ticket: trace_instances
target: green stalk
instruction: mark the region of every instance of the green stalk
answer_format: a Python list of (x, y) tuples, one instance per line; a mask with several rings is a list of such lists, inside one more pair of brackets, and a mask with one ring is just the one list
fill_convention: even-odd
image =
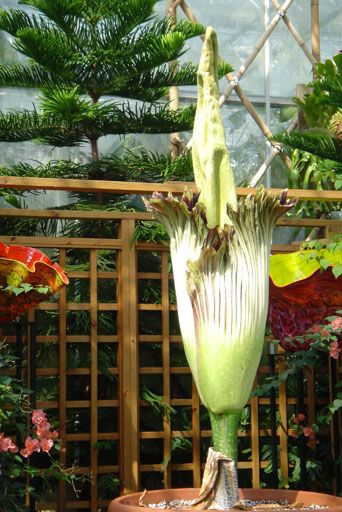
[(229, 457), (237, 463), (238, 458), (238, 432), (240, 421), (240, 412), (217, 414), (209, 410), (212, 431), (213, 447), (215, 451), (218, 451)]

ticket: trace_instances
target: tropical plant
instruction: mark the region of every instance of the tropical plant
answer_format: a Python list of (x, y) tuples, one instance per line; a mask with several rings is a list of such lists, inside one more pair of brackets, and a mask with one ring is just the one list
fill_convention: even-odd
[[(0, 9), (0, 28), (11, 35), (14, 49), (29, 59), (21, 63), (0, 65), (0, 87), (39, 88), (39, 102), (33, 109), (0, 114), (0, 140), (4, 142), (35, 141), (41, 144), (60, 147), (89, 146), (89, 161), (76, 164), (73, 160), (53, 160), (33, 165), (26, 162), (0, 168), (1, 175), (52, 177), (78, 177), (83, 179), (154, 180), (190, 178), (191, 166), (188, 155), (176, 160), (167, 155), (150, 152), (143, 148), (124, 151), (122, 155), (102, 155), (99, 146), (101, 138), (112, 135), (126, 136), (131, 133), (158, 134), (191, 130), (195, 111), (191, 105), (176, 109), (170, 109), (167, 94), (169, 86), (196, 84), (196, 67), (190, 63), (170, 65), (184, 53), (186, 40), (204, 32), (202, 25), (183, 21), (176, 22), (173, 18), (158, 18), (154, 11), (157, 0), (104, 0), (99, 3), (91, 0), (59, 0), (52, 4), (46, 0), (23, 0), (18, 3), (33, 9)], [(87, 199), (88, 205), (90, 197), (101, 209), (112, 203), (114, 198), (90, 195)], [(231, 68), (226, 64), (221, 64), (220, 73), (226, 72)], [(5, 198), (13, 202), (13, 194), (5, 193)], [(24, 207), (23, 200), (19, 198), (18, 207)]]
[[(340, 190), (342, 186), (342, 142), (341, 138), (342, 116), (342, 55), (340, 53), (322, 63), (317, 63), (314, 69), (314, 79), (308, 86), (310, 92), (305, 94), (304, 99), (294, 98), (295, 102), (299, 107), (303, 115), (305, 125), (304, 130), (288, 133), (279, 133), (272, 139), (279, 142), (292, 149), (291, 159), (292, 165), (289, 174), (289, 187), (294, 188), (315, 188), (319, 190), (326, 189)], [(332, 205), (327, 203), (313, 204), (304, 203), (299, 206), (300, 210), (310, 216), (315, 212), (331, 212)], [(339, 209), (340, 205), (334, 204), (333, 209)]]
[(218, 101), (218, 77), (217, 72), (218, 48), (216, 32), (210, 27), (207, 29), (198, 71), (198, 100), (195, 121), (192, 153), (195, 179), (199, 194), (186, 191), (181, 199), (156, 193), (146, 203), (156, 219), (164, 225), (170, 238), (170, 248), (178, 307), (178, 314), (186, 355), (202, 402), (209, 411), (212, 428), (214, 451), (209, 452), (209, 465), (222, 459), (229, 467), (231, 478), (225, 496), (211, 495), (212, 487), (201, 493), (200, 500), (227, 508), (237, 501), (237, 487), (233, 484), (236, 479), (234, 464), (237, 460), (237, 431), (241, 413), (249, 397), (262, 352), (268, 304), (269, 255), (273, 228), (278, 218), (294, 205), (286, 200), (286, 193), (271, 195), (260, 188), (255, 195), (237, 201), (233, 175), (225, 142), (223, 126)]
[[(47, 148), (47, 161), (37, 162), (23, 161), (10, 166), (2, 164), (1, 175), (93, 179), (141, 181), (192, 180), (191, 156), (185, 152), (178, 158), (146, 150), (143, 140), (130, 149), (129, 134), (166, 134), (191, 130), (194, 117), (194, 109), (191, 105), (175, 110), (170, 107), (167, 96), (169, 85), (191, 85), (196, 83), (196, 66), (189, 63), (175, 65), (175, 61), (184, 53), (187, 40), (204, 32), (202, 25), (167, 18), (159, 19), (155, 13), (156, 0), (104, 0), (97, 2), (90, 0), (59, 0), (52, 3), (46, 0), (19, 1), (16, 9), (0, 9), (0, 28), (8, 33), (15, 49), (23, 56), (17, 64), (0, 64), (0, 87), (36, 88), (39, 99), (32, 109), (0, 114), (0, 141), (10, 143), (29, 140)], [(78, 221), (7, 219), (0, 220), (0, 231), (6, 235), (59, 235), (75, 237), (113, 237), (117, 226), (115, 222), (103, 221), (90, 222)], [(130, 205), (126, 197), (90, 194), (74, 195), (66, 198), (64, 207), (80, 210), (138, 208), (139, 200)], [(97, 363), (101, 372), (101, 388), (113, 389), (114, 377), (109, 369), (112, 365), (104, 351), (106, 345), (100, 344), (98, 352)], [(68, 315), (68, 333), (73, 334), (88, 333), (90, 329), (89, 315), (83, 311), (74, 311)], [(58, 315), (53, 311), (37, 313), (39, 334), (55, 334), (58, 330)], [(68, 365), (88, 366), (90, 357), (85, 345), (68, 344)], [(85, 250), (69, 250), (67, 266), (70, 270), (89, 270), (89, 256)], [(8, 205), (15, 208), (26, 208), (29, 200), (22, 192), (3, 189), (1, 193)], [(82, 147), (84, 156), (82, 162), (76, 162), (69, 149), (60, 161), (50, 157), (51, 144), (60, 148)], [(87, 295), (87, 283), (84, 279), (77, 282), (73, 280), (67, 294), (69, 300), (77, 302)], [(103, 153), (102, 138), (120, 135), (125, 139), (123, 146), (116, 154)], [(102, 271), (115, 271), (115, 261), (109, 251), (97, 251), (97, 268)], [(113, 332), (113, 314), (102, 311), (98, 317), (98, 332), (109, 335)], [(99, 482), (100, 492), (108, 492), (108, 479)], [(220, 68), (222, 75), (231, 68), (223, 63)], [(38, 395), (44, 388), (38, 380)], [(101, 287), (101, 295), (107, 291)]]

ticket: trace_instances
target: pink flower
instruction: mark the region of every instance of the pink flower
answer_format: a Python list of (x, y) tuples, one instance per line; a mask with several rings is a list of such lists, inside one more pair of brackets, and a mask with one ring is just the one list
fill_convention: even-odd
[(311, 332), (315, 333), (319, 333), (321, 329), (321, 326), (318, 324), (314, 324), (311, 330)]
[(328, 330), (323, 328), (320, 332), (320, 335), (323, 337), (329, 336), (329, 332)]
[(55, 430), (51, 432), (50, 433), (50, 439), (57, 439), (59, 435), (59, 432)]
[(25, 457), (29, 456), (30, 455), (34, 452), (40, 452), (41, 450), (41, 445), (38, 439), (27, 437), (25, 440), (25, 446), (24, 448), (20, 450), (21, 455)]
[(6, 436), (2, 433), (0, 433), (0, 452), (6, 452), (11, 451), (9, 452), (14, 453), (18, 452), (18, 448), (9, 437), (4, 437)]
[(42, 410), (35, 410), (33, 411), (32, 412), (32, 423), (35, 425), (40, 425), (41, 423), (46, 421), (46, 413)]
[(303, 432), (304, 436), (309, 437), (313, 435), (314, 433), (312, 428), (310, 427), (303, 427)]
[(51, 425), (45, 420), (40, 423), (37, 428), (37, 435), (40, 437), (50, 437), (50, 429)]
[(297, 425), (305, 420), (305, 415), (302, 413), (300, 413), (296, 416), (292, 416), (294, 417), (292, 419), (293, 423), (297, 424)]
[(332, 331), (333, 330), (337, 330), (342, 328), (342, 317), (337, 317), (336, 319), (331, 322)]
[(52, 439), (44, 438), (40, 441), (40, 443), (42, 451), (49, 452), (53, 445), (54, 444)]
[(330, 351), (329, 353), (330, 357), (331, 357), (337, 360), (341, 351), (341, 347), (340, 349), (339, 344), (337, 341), (334, 341), (330, 343)]

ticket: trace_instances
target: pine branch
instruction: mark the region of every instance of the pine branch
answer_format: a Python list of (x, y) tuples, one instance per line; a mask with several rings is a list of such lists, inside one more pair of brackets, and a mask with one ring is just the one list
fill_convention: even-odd
[(18, 33), (19, 32), (26, 29), (47, 29), (51, 28), (51, 24), (48, 20), (34, 14), (28, 14), (27, 12), (17, 9), (0, 9), (0, 29), (5, 31), (11, 34), (12, 36), (17, 37)]
[(170, 133), (178, 131), (191, 131), (194, 117), (194, 107), (190, 106), (176, 111), (170, 111), (167, 104), (144, 104), (133, 109), (127, 104), (121, 105), (114, 103), (92, 103), (80, 97), (75, 90), (61, 91), (59, 95), (54, 91), (49, 91), (49, 95), (42, 99), (42, 114), (26, 110), (21, 113), (10, 112), (5, 114), (0, 113), (0, 140), (4, 142), (17, 142), (26, 140), (39, 139), (41, 143), (57, 146), (74, 146), (86, 140), (92, 140), (110, 134), (143, 133)]
[(111, 127), (111, 118), (108, 119), (107, 133), (147, 133), (153, 134), (160, 133), (171, 133), (179, 131), (192, 131), (195, 112), (195, 108), (191, 105), (175, 111), (170, 111), (168, 105), (156, 104), (146, 105), (138, 106), (133, 110), (127, 105), (123, 105), (122, 109), (118, 111), (117, 123), (121, 125), (118, 132), (114, 123)]
[[(96, 29), (99, 44), (105, 49), (116, 49), (121, 46), (121, 41), (130, 34), (131, 31), (142, 24), (150, 21), (153, 15), (153, 11), (156, 0), (150, 0), (143, 2), (136, 0), (113, 1), (110, 9), (102, 14), (101, 22), (97, 24)], [(107, 4), (108, 2), (103, 3)]]
[(277, 134), (271, 139), (293, 148), (297, 148), (320, 157), (339, 162), (342, 162), (342, 141), (336, 138), (320, 133), (314, 134), (294, 132), (290, 134), (286, 133)]
[(168, 155), (154, 153), (142, 149), (138, 150), (126, 150), (125, 154), (121, 157), (114, 155), (108, 158), (93, 162), (82, 164), (67, 160), (63, 160), (51, 161), (45, 164), (39, 163), (35, 166), (27, 163), (21, 163), (8, 167), (0, 167), (0, 176), (6, 176), (51, 178), (71, 178), (105, 180), (132, 181), (162, 182), (166, 180), (189, 181), (193, 181), (193, 175), (191, 154), (187, 152), (175, 159)]
[(73, 146), (85, 140), (85, 136), (77, 126), (71, 127), (68, 130), (54, 119), (40, 116), (36, 111), (26, 111), (19, 113), (14, 113), (10, 112), (5, 114), (0, 113), (0, 140), (3, 142), (17, 142), (36, 139), (41, 139), (47, 143), (57, 146)]
[(70, 63), (72, 62), (74, 54), (79, 51), (63, 33), (54, 28), (48, 30), (46, 29), (27, 29), (21, 30), (18, 34), (19, 39), (15, 40), (14, 47), (21, 53), (32, 59), (47, 70), (54, 73), (58, 70), (58, 74), (64, 79), (73, 80), (72, 72), (70, 74)]
[(129, 76), (120, 80), (114, 80), (111, 88), (107, 90), (107, 94), (111, 94), (127, 98), (139, 99), (145, 101), (154, 102), (167, 94), (168, 88), (173, 85), (177, 86), (182, 85), (196, 85), (196, 77), (197, 67), (190, 64), (186, 64), (173, 71), (168, 65), (164, 65), (151, 71), (141, 74), (133, 78)]
[(157, 0), (145, 0), (142, 2), (135, 0), (102, 0), (100, 2), (81, 0), (55, 0), (52, 2), (49, 0), (24, 0), (20, 3), (27, 5), (31, 5), (43, 13), (57, 24), (66, 29), (65, 20), (69, 17), (80, 17), (86, 22), (93, 25), (99, 23), (107, 18), (116, 17), (126, 22), (127, 25), (133, 24), (133, 26), (148, 21), (153, 13), (154, 6)]
[(13, 65), (0, 65), (0, 86), (5, 87), (12, 87), (10, 86), (19, 87), (37, 88), (46, 87), (55, 87), (56, 85), (65, 86), (70, 86), (74, 85), (63, 80), (57, 75), (46, 71), (43, 67), (36, 65), (28, 66), (21, 64), (15, 64)]

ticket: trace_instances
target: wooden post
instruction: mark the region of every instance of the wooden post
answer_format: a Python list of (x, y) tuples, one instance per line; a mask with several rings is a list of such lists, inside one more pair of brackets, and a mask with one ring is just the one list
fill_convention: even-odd
[[(169, 271), (168, 264), (169, 252), (162, 252), (161, 270), (162, 284), (162, 349), (163, 371), (163, 399), (166, 405), (170, 405), (171, 400), (170, 389), (170, 352), (169, 329)], [(171, 488), (171, 432), (170, 418), (164, 415), (163, 422), (164, 437), (163, 442), (163, 457), (165, 461), (170, 461), (170, 462), (164, 470), (164, 488)]]
[(311, 0), (311, 39), (312, 53), (316, 61), (320, 63), (320, 32), (319, 9), (319, 0)]
[(194, 381), (192, 381), (192, 440), (193, 462), (193, 486), (197, 488), (201, 486), (201, 438), (200, 415), (200, 401), (198, 393)]
[(119, 290), (118, 305), (120, 314), (119, 319), (120, 374), (120, 476), (124, 483), (124, 493), (136, 492), (139, 488), (139, 385), (138, 362), (137, 331), (137, 317), (136, 254), (135, 247), (130, 245), (135, 226), (135, 220), (125, 220), (121, 221), (120, 234), (122, 241), (122, 250), (119, 256)]
[[(252, 459), (252, 487), (257, 489), (260, 485), (260, 458), (259, 435), (259, 400), (257, 396), (250, 399), (251, 421), (251, 437)], [(257, 387), (257, 375), (254, 384), (254, 388)]]
[[(304, 116), (303, 108), (302, 107), (298, 107), (298, 127), (299, 131), (303, 132), (307, 127)], [(304, 84), (297, 84), (296, 89), (296, 97), (303, 101), (304, 99), (305, 94), (309, 93), (308, 87)]]
[[(59, 436), (62, 446), (60, 453), (60, 463), (62, 466), (66, 466), (66, 415), (67, 411), (66, 406), (66, 392), (67, 380), (66, 376), (67, 358), (66, 333), (67, 315), (67, 302), (66, 287), (62, 287), (59, 292), (59, 404)], [(65, 482), (61, 481), (59, 482), (58, 503), (58, 509), (60, 512), (65, 509), (66, 495), (66, 487)], [(66, 267), (66, 249), (59, 249), (59, 264), (62, 269)]]
[(91, 488), (91, 497), (90, 495), (91, 510), (96, 510), (97, 504), (97, 473), (98, 469), (97, 460), (97, 453), (96, 444), (98, 440), (98, 380), (97, 347), (97, 274), (97, 253), (96, 249), (91, 249), (90, 252), (90, 360), (91, 358), (90, 367), (91, 390), (90, 401), (91, 418), (90, 421), (90, 462), (92, 470), (92, 475), (94, 479)]
[[(279, 404), (280, 426), (278, 430), (280, 449), (280, 466), (282, 477), (285, 481), (288, 477), (288, 461), (287, 430), (287, 403), (286, 380), (280, 384), (279, 389)], [(281, 347), (278, 347), (278, 374), (282, 373), (286, 369), (285, 352)]]

